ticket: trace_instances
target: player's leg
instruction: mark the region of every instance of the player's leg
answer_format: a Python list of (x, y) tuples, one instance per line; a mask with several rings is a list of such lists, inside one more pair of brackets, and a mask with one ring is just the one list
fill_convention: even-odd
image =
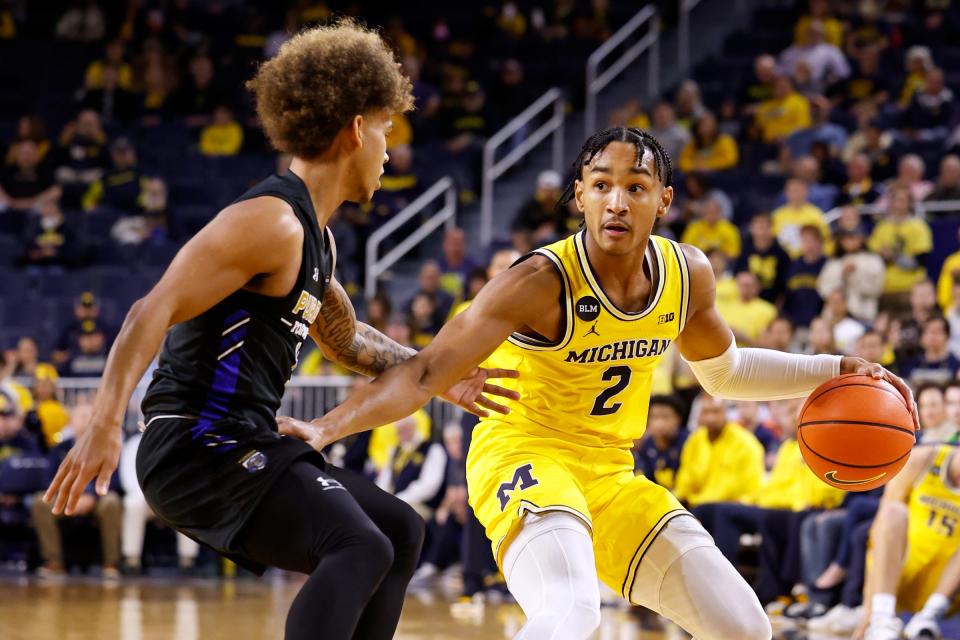
[(123, 499), (122, 528), (121, 538), (122, 554), (125, 567), (133, 572), (140, 571), (145, 533), (145, 528), (149, 510), (148, 506), (139, 486), (135, 484), (136, 489), (128, 489)]
[(367, 602), (359, 621), (354, 636), (359, 640), (387, 640), (393, 637), (400, 616), (407, 587), (417, 566), (424, 537), (424, 521), (410, 506), (355, 473), (334, 467), (328, 467), (329, 474), (343, 485), (381, 532), (386, 535), (393, 548), (393, 562), (374, 593)]
[(747, 640), (769, 640), (773, 634), (770, 623), (752, 589), (713, 543), (710, 536), (694, 517), (681, 515), (670, 520), (652, 541), (639, 564), (630, 594), (631, 601), (655, 610), (674, 621), (697, 640), (725, 640), (732, 638)]
[(100, 532), (102, 553), (102, 558), (105, 577), (119, 576), (117, 572), (120, 558), (122, 506), (120, 496), (115, 492), (111, 491), (97, 501), (94, 513), (97, 520)]
[(519, 532), (504, 553), (503, 568), (508, 587), (527, 616), (527, 622), (516, 638), (524, 640), (549, 640), (556, 639), (575, 640), (587, 638), (600, 624), (600, 597), (591, 535), (585, 523), (578, 517), (561, 510), (538, 515), (530, 513), (525, 515)]
[(393, 545), (341, 484), (309, 462), (297, 461), (289, 466), (266, 494), (238, 536), (236, 546), (238, 554), (265, 565), (310, 575), (291, 605), (286, 622), (286, 640), (304, 640), (316, 638), (320, 632), (324, 638), (347, 640), (353, 637), (364, 608), (393, 564)]
[(908, 528), (909, 513), (906, 504), (890, 501), (881, 504), (873, 524), (870, 535), (869, 568), (866, 581), (864, 602), (868, 609), (868, 626), (866, 630), (866, 638), (899, 637), (901, 624), (896, 615), (896, 593), (907, 554)]
[(933, 593), (926, 600), (922, 608), (910, 620), (904, 630), (905, 636), (910, 639), (926, 637), (933, 638), (940, 636), (939, 623), (945, 616), (950, 606), (952, 598), (960, 586), (960, 552), (954, 552), (948, 562), (944, 565)]

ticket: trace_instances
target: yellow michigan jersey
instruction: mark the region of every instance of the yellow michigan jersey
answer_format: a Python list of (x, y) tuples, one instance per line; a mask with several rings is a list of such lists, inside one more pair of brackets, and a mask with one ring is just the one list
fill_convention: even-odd
[(655, 277), (648, 306), (639, 312), (620, 311), (604, 293), (587, 256), (584, 230), (578, 234), (533, 252), (552, 261), (562, 279), (563, 330), (556, 344), (518, 334), (511, 335), (487, 360), (486, 366), (518, 369), (520, 377), (505, 384), (520, 392), (520, 400), (507, 403), (512, 413), (482, 419), (474, 432), (467, 463), (470, 502), (493, 544), (498, 564), (525, 512), (565, 511), (580, 517), (592, 531), (599, 577), (627, 598), (642, 553), (669, 519), (686, 512), (668, 491), (633, 472), (632, 445), (644, 433), (653, 374), (666, 351), (684, 327), (690, 292), (688, 266), (677, 242), (651, 235), (646, 261)]
[(953, 446), (940, 446), (930, 466), (923, 473), (912, 490), (909, 498), (908, 553), (901, 575), (897, 596), (898, 606), (910, 612), (918, 612), (934, 590), (947, 562), (960, 548), (960, 490), (949, 487), (945, 480), (951, 457), (958, 449)]

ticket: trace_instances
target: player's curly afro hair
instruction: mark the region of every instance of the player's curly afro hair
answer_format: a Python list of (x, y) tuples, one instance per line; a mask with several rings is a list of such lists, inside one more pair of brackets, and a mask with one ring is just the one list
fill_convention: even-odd
[(383, 107), (395, 113), (413, 109), (412, 84), (402, 73), (393, 52), (379, 34), (350, 19), (345, 18), (328, 25), (302, 31), (284, 44), (276, 57), (262, 64), (255, 75), (245, 86), (255, 95), (257, 111), (267, 136), (277, 150), (306, 159), (316, 158), (327, 150), (338, 132), (350, 123), (354, 117)]
[(671, 186), (673, 175), (672, 161), (657, 139), (647, 131), (638, 128), (618, 127), (610, 127), (596, 133), (584, 142), (576, 159), (571, 166), (572, 176), (558, 202), (558, 208), (565, 206), (575, 197), (575, 182), (582, 179), (582, 169), (591, 162), (594, 157), (613, 142), (623, 142), (634, 145), (637, 149), (637, 164), (641, 163), (646, 150), (650, 151), (653, 156), (655, 174), (664, 186)]

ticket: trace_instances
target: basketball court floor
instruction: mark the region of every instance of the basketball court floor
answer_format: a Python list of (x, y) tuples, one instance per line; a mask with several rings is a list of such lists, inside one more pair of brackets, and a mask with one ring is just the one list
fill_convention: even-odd
[[(279, 577), (256, 580), (209, 580), (141, 579), (109, 585), (93, 579), (73, 578), (61, 583), (42, 582), (31, 578), (0, 578), (0, 640), (282, 640), (285, 613), (300, 584), (294, 579)], [(452, 606), (449, 597), (432, 590), (410, 593), (395, 640), (500, 640), (513, 637), (524, 621), (521, 610), (513, 604)], [(688, 636), (672, 625), (662, 626), (658, 620), (640, 621), (630, 611), (605, 607), (601, 626), (593, 640), (679, 640)], [(798, 640), (807, 636), (794, 630), (779, 630), (776, 637)], [(324, 638), (322, 630), (317, 631), (318, 640)]]

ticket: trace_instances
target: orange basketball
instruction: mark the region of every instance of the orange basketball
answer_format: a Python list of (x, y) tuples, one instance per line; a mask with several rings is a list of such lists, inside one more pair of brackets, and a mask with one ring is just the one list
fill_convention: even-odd
[(819, 386), (807, 399), (799, 415), (797, 437), (804, 460), (817, 477), (834, 487), (849, 491), (865, 491), (884, 485), (904, 466), (916, 441), (912, 415), (902, 395), (888, 382), (859, 374), (846, 374), (834, 378)]

